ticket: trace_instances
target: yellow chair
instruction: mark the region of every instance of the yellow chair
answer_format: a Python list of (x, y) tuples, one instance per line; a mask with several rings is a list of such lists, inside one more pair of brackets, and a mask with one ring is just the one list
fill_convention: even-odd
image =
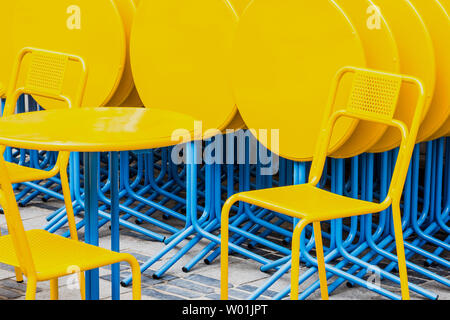
[(81, 272), (100, 267), (121, 262), (128, 262), (132, 268), (133, 282), (132, 296), (134, 300), (139, 300), (141, 296), (141, 276), (138, 262), (131, 254), (118, 253), (53, 234), (43, 230), (35, 230), (25, 231), (18, 208), (3, 156), (0, 154), (0, 202), (4, 209), (9, 235), (0, 236), (0, 262), (19, 268), (27, 276), (26, 300), (35, 299), (37, 282), (50, 280), (51, 300), (58, 300), (58, 278), (64, 276), (72, 274), (74, 269)]
[[(29, 94), (35, 97), (43, 97), (49, 99), (62, 101), (66, 103), (68, 108), (76, 108), (80, 107), (86, 86), (87, 78), (87, 70), (83, 59), (77, 56), (32, 48), (24, 48), (18, 55), (7, 94), (3, 116), (14, 114), (17, 101), (22, 94)], [(55, 166), (50, 170), (43, 170), (22, 166), (14, 163), (6, 162), (6, 166), (11, 183), (18, 183), (30, 181), (44, 180), (60, 174), (60, 178), (63, 192), (71, 238), (74, 240), (78, 239), (68, 179), (67, 170), (69, 161), (70, 153), (66, 152), (60, 152)], [(68, 69), (69, 63), (77, 63), (81, 68), (81, 72), (77, 77), (79, 76), (77, 92), (69, 92), (64, 95), (62, 93), (65, 82), (71, 75)], [(19, 282), (23, 281), (21, 271), (16, 269), (16, 280)], [(84, 295), (84, 281), (81, 276), (81, 285), (82, 295)], [(0, 151), (3, 155), (5, 149), (3, 146)], [(76, 71), (76, 68), (69, 69)]]
[[(0, 237), (0, 261), (15, 267), (17, 280), (22, 280), (22, 272), (28, 277), (27, 292), (27, 300), (35, 297), (36, 281), (51, 280), (51, 295), (53, 299), (57, 298), (57, 278), (69, 274), (74, 270), (79, 270), (81, 295), (84, 300), (84, 280), (83, 271), (122, 261), (128, 261), (133, 269), (133, 277), (138, 273), (136, 285), (133, 289), (133, 298), (140, 299), (140, 277), (139, 266), (135, 258), (129, 255), (117, 253), (104, 249), (78, 242), (77, 234), (67, 174), (67, 169), (70, 152), (60, 152), (55, 166), (48, 171), (30, 168), (7, 162), (1, 157), (0, 173), (1, 177), (0, 203), (4, 209), (7, 220), (10, 235)], [(16, 62), (10, 87), (8, 93), (4, 111), (4, 115), (10, 115), (14, 113), (17, 99), (24, 94), (65, 102), (69, 108), (80, 106), (86, 85), (87, 75), (87, 69), (82, 58), (72, 55), (31, 48), (24, 48), (19, 54)], [(22, 182), (47, 179), (60, 173), (71, 238), (71, 240), (40, 230), (24, 231), (20, 218), (12, 189), (10, 184)], [(77, 92), (62, 94), (65, 80), (68, 75), (69, 65), (74, 63), (81, 64), (81, 71)], [(1, 147), (0, 155), (5, 148)], [(75, 70), (72, 65), (71, 70)]]
[[(420, 80), (408, 76), (391, 74), (352, 67), (347, 67), (339, 71), (334, 81), (323, 125), (320, 134), (307, 184), (253, 191), (236, 194), (229, 198), (222, 209), (221, 250), (221, 299), (228, 299), (228, 246), (229, 230), (228, 226), (229, 212), (233, 204), (240, 201), (255, 205), (300, 219), (293, 232), (292, 245), (291, 280), (291, 300), (298, 300), (300, 237), (302, 231), (309, 223), (313, 224), (322, 299), (328, 299), (328, 292), (321, 231), (321, 222), (330, 220), (380, 212), (391, 206), (394, 225), (402, 295), (402, 299), (409, 299), (409, 292), (401, 221), (400, 202), (402, 193), (425, 104), (425, 89)], [(345, 197), (317, 188), (322, 175), (332, 131), (337, 120), (342, 117), (347, 117), (374, 122), (397, 128), (401, 132), (402, 141), (387, 197), (382, 203), (374, 203)], [(408, 125), (394, 118), (397, 103), (403, 83), (418, 87), (419, 93), (412, 123)], [(353, 83), (347, 107), (332, 113), (341, 80), (347, 74), (353, 74)]]

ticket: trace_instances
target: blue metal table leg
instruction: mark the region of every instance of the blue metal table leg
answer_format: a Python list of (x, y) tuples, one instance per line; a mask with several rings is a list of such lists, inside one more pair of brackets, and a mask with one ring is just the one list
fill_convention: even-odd
[[(111, 206), (110, 210), (111, 214), (111, 250), (116, 252), (120, 252), (120, 241), (119, 218), (119, 183), (118, 174), (119, 170), (118, 165), (118, 152), (110, 152), (110, 176), (111, 182), (110, 186), (111, 202)], [(111, 280), (112, 286), (112, 300), (120, 300), (120, 264), (118, 263), (112, 265), (112, 276)]]
[[(98, 177), (98, 161), (99, 153), (84, 153), (85, 177), (85, 224), (86, 222), (85, 231), (85, 242), (92, 245), (98, 246), (99, 242), (98, 227), (98, 203), (97, 199)], [(86, 272), (86, 300), (99, 300), (99, 269), (94, 269)]]

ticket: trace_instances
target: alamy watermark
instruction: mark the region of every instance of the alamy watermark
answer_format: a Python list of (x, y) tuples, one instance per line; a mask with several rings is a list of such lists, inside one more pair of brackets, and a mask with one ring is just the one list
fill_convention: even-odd
[[(259, 164), (261, 168), (260, 175), (274, 175), (278, 173), (279, 167), (279, 147), (280, 133), (278, 129), (256, 129), (238, 130), (228, 129), (224, 132), (216, 129), (203, 130), (203, 123), (200, 121), (195, 121), (194, 126), (194, 133), (186, 129), (177, 129), (172, 134), (172, 141), (179, 143), (172, 149), (171, 156), (171, 160), (176, 164), (186, 163), (186, 143), (191, 141), (194, 135), (197, 146), (197, 153), (195, 159), (195, 164), (228, 164), (233, 165), (238, 164)], [(264, 146), (271, 146), (269, 150)]]

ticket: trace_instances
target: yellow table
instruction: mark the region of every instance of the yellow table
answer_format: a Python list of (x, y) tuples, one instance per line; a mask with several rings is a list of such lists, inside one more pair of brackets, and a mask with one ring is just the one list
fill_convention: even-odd
[[(57, 0), (14, 0), (14, 1), (0, 1), (0, 24), (2, 47), (0, 51), (0, 80), (7, 88), (12, 71), (13, 62), (18, 52), (25, 47), (31, 47), (72, 54), (82, 57), (87, 66), (89, 75), (85, 94), (82, 106), (104, 106), (111, 98), (120, 84), (122, 88), (132, 86), (132, 77), (122, 78), (125, 66), (126, 52), (126, 40), (124, 27), (119, 10), (112, 0)], [(74, 82), (68, 81), (61, 91), (70, 93), (76, 80), (79, 68), (71, 65)], [(38, 102), (47, 109), (61, 107), (61, 103), (53, 100), (39, 98)], [(132, 87), (128, 93), (124, 89), (122, 94), (130, 94)]]
[[(305, 1), (291, 0), (278, 1), (268, 0), (252, 1), (240, 19), (235, 38), (232, 59), (232, 83), (239, 111), (247, 127), (259, 131), (260, 129), (275, 133), (279, 130), (279, 141), (259, 141), (267, 148), (285, 158), (296, 161), (306, 161), (312, 158), (332, 81), (337, 71), (345, 66), (366, 66), (363, 47), (354, 27), (345, 14), (334, 2), (326, 0)], [(330, 153), (336, 151), (351, 135), (358, 122), (342, 118), (337, 124), (331, 143)]]
[[(430, 107), (435, 88), (436, 76), (436, 72), (435, 53), (432, 40), (423, 19), (417, 11), (412, 5), (410, 1), (404, 0), (393, 1), (391, 0), (371, 0), (379, 8), (391, 28), (399, 50), (400, 68), (401, 73), (421, 79), (425, 87), (427, 94), (427, 100), (424, 111), (424, 118)], [(417, 94), (411, 86), (405, 86), (402, 90), (399, 100), (399, 104), (396, 113), (396, 117), (408, 125), (412, 122), (413, 111), (411, 107)], [(377, 143), (371, 147), (368, 151), (374, 153), (384, 152), (395, 148), (399, 146), (401, 139), (400, 135), (390, 127)]]
[[(396, 42), (388, 23), (383, 16), (381, 12), (377, 12), (374, 3), (369, 0), (362, 0), (358, 1), (350, 0), (337, 0), (336, 2), (348, 16), (355, 27), (361, 39), (364, 50), (368, 68), (388, 72), (399, 73), (400, 69), (400, 65), (399, 54)], [(387, 129), (387, 126), (367, 121), (359, 121), (358, 125), (350, 138), (335, 152), (331, 156), (337, 158), (349, 158), (363, 153), (373, 146), (383, 135)]]
[[(63, 109), (34, 112), (6, 116), (0, 119), (0, 144), (12, 147), (53, 151), (71, 151), (86, 152), (84, 160), (85, 184), (85, 242), (98, 246), (98, 202), (97, 198), (98, 182), (98, 152), (111, 152), (111, 220), (111, 226), (112, 250), (119, 251), (119, 213), (118, 190), (117, 163), (117, 151), (148, 149), (174, 145), (180, 141), (172, 139), (172, 133), (185, 131), (183, 138), (193, 137), (194, 129), (194, 118), (174, 112), (155, 109), (131, 108), (82, 108), (80, 109)], [(99, 299), (99, 269), (86, 272), (86, 299)], [(112, 275), (113, 297), (119, 297), (119, 269), (115, 268)], [(187, 143), (191, 146), (195, 143)]]
[(179, 0), (149, 0), (141, 2), (135, 16), (131, 36), (131, 63), (135, 84), (144, 105), (188, 114), (202, 121), (203, 130), (224, 130), (235, 117), (237, 112), (236, 104), (231, 89), (229, 74), (231, 62), (229, 56), (231, 49), (238, 17), (228, 1), (222, 0), (197, 0), (193, 1)]

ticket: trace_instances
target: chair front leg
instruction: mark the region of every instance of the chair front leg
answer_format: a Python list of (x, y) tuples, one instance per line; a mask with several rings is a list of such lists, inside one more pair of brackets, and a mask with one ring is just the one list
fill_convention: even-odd
[(229, 269), (229, 213), (231, 209), (232, 205), (238, 201), (236, 196), (231, 196), (225, 203), (222, 209), (221, 216), (221, 300), (228, 300), (228, 283), (229, 277), (228, 273)]
[(124, 257), (122, 261), (126, 262), (130, 265), (132, 272), (132, 299), (135, 300), (141, 300), (141, 273), (140, 266), (138, 262), (135, 257), (130, 254), (128, 254), (122, 253)]
[(36, 298), (37, 281), (33, 278), (31, 277), (27, 279), (27, 284), (26, 295), (25, 299), (28, 300), (35, 300)]
[(303, 230), (310, 222), (303, 218), (295, 227), (293, 233), (292, 242), (291, 265), (291, 300), (298, 300), (299, 292), (299, 279), (300, 257), (300, 237)]
[(59, 299), (58, 284), (58, 278), (55, 278), (50, 280), (50, 299), (53, 300), (57, 300)]
[(400, 205), (397, 201), (392, 204), (392, 213), (394, 228), (397, 254), (400, 280), (402, 297), (403, 300), (409, 300), (410, 298), (407, 270), (405, 254), (403, 234), (402, 227), (401, 214)]

